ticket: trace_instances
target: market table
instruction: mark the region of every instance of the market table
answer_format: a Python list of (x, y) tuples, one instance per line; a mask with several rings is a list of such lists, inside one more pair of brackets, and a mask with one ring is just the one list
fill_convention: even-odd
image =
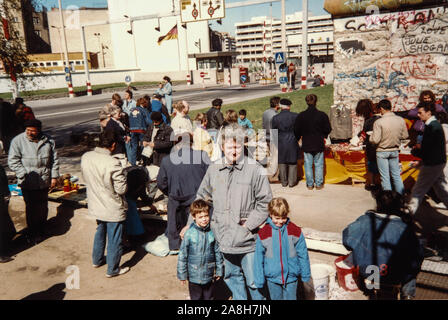
[[(365, 182), (367, 169), (366, 166), (365, 150), (356, 151), (348, 150), (341, 151), (328, 148), (325, 152), (325, 183), (334, 184), (342, 183), (351, 180), (352, 182)], [(401, 166), (401, 176), (405, 186), (414, 183), (417, 178), (419, 170), (410, 166), (411, 162), (421, 160), (412, 155), (404, 153), (400, 153), (399, 158)]]

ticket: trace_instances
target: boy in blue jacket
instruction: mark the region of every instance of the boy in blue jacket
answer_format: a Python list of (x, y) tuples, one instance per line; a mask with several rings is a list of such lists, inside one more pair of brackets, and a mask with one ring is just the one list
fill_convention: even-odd
[(309, 258), (304, 236), (300, 228), (290, 221), (288, 217), (289, 211), (289, 206), (287, 202), (284, 198), (279, 197), (272, 199), (268, 206), (269, 216), (264, 227), (259, 231), (256, 242), (255, 261), (255, 285), (259, 288), (263, 288), (266, 279), (270, 296), (272, 300), (296, 300), (298, 280), (300, 275), (303, 282), (309, 282), (311, 275)]
[(210, 217), (209, 213), (210, 207), (204, 200), (199, 199), (193, 202), (190, 207), (190, 212), (195, 221), (186, 232), (183, 239), (178, 257), (177, 276), (184, 285), (188, 279), (189, 291), (191, 300), (213, 300), (213, 279), (218, 280), (223, 274), (223, 259), (219, 249), (218, 243), (215, 238), (213, 233), (210, 229)]

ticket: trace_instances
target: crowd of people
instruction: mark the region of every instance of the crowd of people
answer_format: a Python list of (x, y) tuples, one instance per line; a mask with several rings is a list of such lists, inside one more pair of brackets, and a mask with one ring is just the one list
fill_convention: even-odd
[[(212, 299), (215, 281), (222, 276), (234, 300), (297, 299), (298, 281), (311, 286), (310, 262), (304, 236), (301, 229), (289, 219), (290, 207), (286, 199), (273, 196), (265, 164), (246, 151), (249, 139), (258, 135), (245, 110), (221, 112), (223, 100), (216, 98), (207, 113), (198, 113), (192, 123), (188, 115), (190, 108), (188, 101), (172, 101), (171, 80), (166, 76), (160, 87), (152, 96), (146, 95), (134, 100), (133, 92), (127, 89), (122, 100), (119, 94), (113, 94), (111, 102), (98, 111), (101, 130), (98, 146), (81, 157), (81, 170), (86, 186), (89, 213), (96, 219), (97, 227), (93, 243), (92, 264), (95, 269), (107, 264), (106, 277), (113, 277), (127, 273), (130, 267), (120, 267), (124, 241), (132, 246), (136, 238), (145, 233), (137, 208), (138, 200), (151, 206), (158, 188), (168, 199), (166, 236), (170, 255), (178, 255), (177, 277), (183, 283), (188, 282), (191, 299)], [(422, 166), (408, 204), (404, 199), (404, 187), (400, 175), (398, 152), (401, 141), (409, 137), (404, 119), (391, 111), (391, 103), (386, 98), (375, 105), (369, 100), (360, 100), (355, 111), (365, 118), (364, 129), (360, 134), (366, 145), (367, 164), (371, 185), (375, 183), (375, 174), (380, 176), (381, 188), (373, 188), (378, 208), (367, 212), (343, 231), (344, 246), (353, 251), (354, 263), (362, 268), (360, 275), (366, 279), (365, 266), (386, 264), (393, 272), (381, 278), (384, 290), (376, 293), (378, 298), (400, 286), (402, 299), (415, 297), (415, 281), (423, 259), (420, 244), (415, 234), (412, 218), (428, 190), (433, 186), (440, 199), (448, 208), (448, 188), (446, 166), (446, 127), (440, 124), (446, 122), (445, 109), (438, 112), (433, 93), (423, 92), (418, 106), (409, 112), (410, 117), (417, 115), (421, 123), (416, 120), (412, 154), (421, 159)], [(278, 169), (278, 177), (283, 187), (293, 187), (298, 184), (297, 162), (303, 151), (306, 185), (309, 190), (324, 188), (324, 160), (325, 140), (332, 130), (327, 114), (317, 109), (318, 97), (311, 93), (304, 98), (308, 109), (298, 114), (291, 111), (292, 101), (278, 97), (270, 98), (270, 108), (263, 113), (264, 140), (269, 148), (277, 152), (270, 160)], [(42, 132), (42, 124), (22, 102), (17, 107), (16, 116), (23, 121), (23, 130), (12, 138), (8, 149), (8, 165), (16, 174), (26, 204), (27, 240), (38, 244), (45, 236), (45, 222), (48, 216), (48, 191), (55, 187), (59, 173), (59, 161), (53, 138)], [(1, 262), (11, 261), (4, 253), (6, 234), (15, 233), (4, 226), (11, 225), (7, 207), (9, 192), (3, 170), (0, 174), (2, 181), (2, 225), (0, 247)], [(379, 248), (382, 242), (388, 242), (392, 248)]]

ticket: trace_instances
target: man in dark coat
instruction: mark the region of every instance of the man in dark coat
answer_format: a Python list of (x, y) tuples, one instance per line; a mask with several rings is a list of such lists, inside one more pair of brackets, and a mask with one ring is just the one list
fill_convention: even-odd
[(294, 134), (294, 125), (298, 114), (290, 111), (292, 103), (289, 99), (281, 99), (280, 104), (281, 112), (272, 118), (272, 129), (278, 129), (278, 157), (279, 179), (283, 187), (286, 187), (289, 183), (289, 187), (293, 187), (298, 183), (297, 165), (299, 150), (298, 143)]
[(170, 155), (162, 160), (159, 172), (157, 178), (157, 186), (164, 194), (168, 196), (168, 212), (167, 227), (165, 234), (169, 241), (170, 254), (175, 254), (180, 248), (181, 243), (180, 232), (186, 225), (189, 217), (189, 208), (192, 202), (195, 200), (197, 191), (208, 168), (210, 161), (206, 152), (199, 150), (194, 150), (191, 148), (192, 136), (188, 133), (184, 133), (180, 142), (174, 146)]
[(219, 130), (223, 124), (224, 120), (223, 114), (220, 110), (223, 102), (222, 99), (216, 98), (218, 99), (213, 100), (212, 103), (212, 108), (209, 109), (206, 114), (207, 116), (207, 129), (212, 129)]
[(173, 141), (171, 141), (171, 135), (173, 130), (170, 126), (163, 122), (162, 114), (159, 112), (154, 112), (154, 110), (151, 114), (151, 119), (153, 122), (149, 127), (145, 134), (143, 139), (143, 143), (144, 147), (150, 146), (149, 147), (153, 148), (153, 153), (149, 159), (142, 155), (144, 162), (145, 166), (152, 164), (158, 166), (160, 166), (162, 159), (169, 154), (173, 145)]
[[(319, 190), (323, 188), (324, 178), (324, 154), (325, 146), (324, 139), (328, 136), (331, 131), (331, 127), (329, 119), (326, 113), (320, 111), (316, 108), (317, 100), (317, 95), (311, 94), (305, 97), (308, 108), (304, 111), (300, 113), (295, 122), (294, 131), (297, 141), (302, 140), (302, 147), (304, 154), (304, 163), (307, 189), (312, 190), (316, 185), (316, 189)], [(315, 174), (313, 174), (313, 162), (315, 169)]]
[(0, 263), (5, 263), (11, 261), (13, 259), (5, 255), (6, 251), (6, 247), (16, 233), (15, 227), (9, 215), (8, 208), (10, 193), (8, 186), (8, 179), (3, 166), (0, 166)]

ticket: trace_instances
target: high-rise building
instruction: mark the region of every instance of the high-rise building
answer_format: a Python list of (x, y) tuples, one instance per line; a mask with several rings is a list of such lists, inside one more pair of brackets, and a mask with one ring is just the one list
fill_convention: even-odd
[(221, 32), (222, 40), (222, 50), (225, 51), (236, 51), (236, 43), (235, 38), (230, 35), (230, 33), (226, 32)]
[[(272, 62), (275, 53), (282, 51), (281, 20), (265, 16), (260, 17), (253, 17), (250, 21), (237, 23), (235, 24), (236, 30), (236, 50), (241, 53), (237, 58), (238, 62), (247, 66), (250, 62), (262, 63), (271, 59)], [(313, 16), (309, 12), (308, 21), (308, 50), (310, 64), (317, 63), (332, 62), (333, 56), (333, 21), (330, 15)], [(291, 60), (301, 60), (302, 36), (302, 12), (298, 12), (286, 16), (286, 35), (287, 57)]]

